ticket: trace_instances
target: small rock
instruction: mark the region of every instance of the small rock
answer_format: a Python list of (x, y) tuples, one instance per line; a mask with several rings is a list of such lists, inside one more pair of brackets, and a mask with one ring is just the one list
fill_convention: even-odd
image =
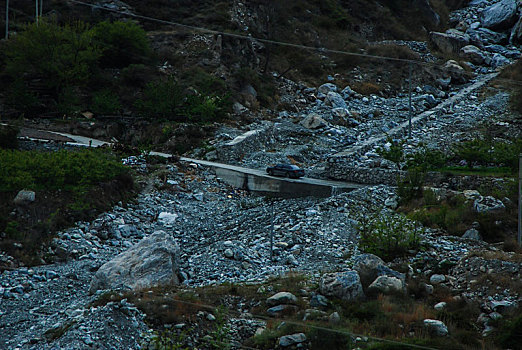
[(306, 335), (303, 333), (297, 333), (295, 334), (283, 336), (279, 339), (279, 346), (282, 347), (287, 347), (304, 342), (307, 340)]
[(448, 331), (447, 327), (442, 321), (431, 319), (425, 319), (423, 322), (425, 327), (427, 328), (429, 332), (436, 336), (444, 336), (448, 335)]

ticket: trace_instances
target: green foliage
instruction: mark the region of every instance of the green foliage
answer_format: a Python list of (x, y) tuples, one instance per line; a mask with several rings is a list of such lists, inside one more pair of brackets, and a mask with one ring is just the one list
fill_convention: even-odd
[(61, 116), (75, 116), (79, 114), (82, 108), (82, 103), (81, 103), (77, 89), (71, 86), (65, 86), (59, 93), (57, 102), (56, 107), (57, 111), (59, 112)]
[(402, 178), (398, 178), (397, 186), (398, 185), (397, 191), (399, 198), (399, 204), (405, 204), (413, 200), (422, 196), (423, 184), (424, 184), (425, 172), (417, 169), (413, 169), (407, 171), (406, 175)]
[(142, 98), (136, 101), (135, 106), (140, 112), (143, 115), (150, 118), (160, 118), (178, 121), (190, 121), (198, 123), (205, 123), (223, 119), (226, 111), (230, 108), (230, 101), (228, 96), (219, 96), (215, 94), (206, 95), (195, 91), (189, 94), (185, 92), (181, 86), (172, 77), (166, 80), (149, 83), (144, 90)]
[(91, 186), (111, 179), (127, 171), (118, 161), (102, 151), (90, 150), (49, 152), (27, 151), (0, 150), (0, 191), (17, 191), (22, 189), (41, 190), (72, 190), (81, 191)]
[(231, 348), (230, 340), (231, 340), (230, 332), (230, 328), (227, 324), (227, 309), (223, 306), (219, 306), (216, 310), (215, 315), (216, 319), (214, 325), (214, 329), (211, 333), (212, 339), (208, 340), (213, 349), (227, 350)]
[(16, 149), (18, 146), (18, 141), (17, 136), (19, 132), (18, 128), (6, 125), (1, 125), (0, 123), (0, 149)]
[(423, 171), (435, 170), (440, 168), (444, 166), (447, 161), (447, 157), (442, 151), (430, 149), (423, 144), (419, 146), (418, 151), (414, 153), (407, 156), (406, 165), (406, 169), (417, 169)]
[(452, 148), (456, 158), (465, 160), (470, 169), (475, 165), (486, 166), (493, 164), (497, 166), (508, 166), (514, 174), (518, 168), (518, 157), (521, 152), (522, 154), (522, 140), (518, 139), (501, 141), (494, 141), (490, 139), (477, 139), (479, 138), (459, 143)]
[(395, 140), (390, 137), (388, 137), (386, 142), (390, 143), (390, 147), (388, 149), (379, 147), (376, 152), (382, 156), (382, 157), (395, 163), (399, 171), (401, 167), (401, 162), (403, 162), (405, 158), (403, 147), (405, 142), (404, 140), (399, 141)]
[(522, 335), (522, 315), (519, 315), (513, 318), (500, 321), (500, 328), (496, 331), (494, 336), (496, 340), (496, 342), (504, 348), (510, 348), (515, 349), (519, 347), (521, 343)]
[(101, 55), (101, 50), (94, 42), (92, 33), (83, 22), (77, 22), (71, 25), (60, 26), (48, 21), (40, 21), (38, 25), (30, 24), (7, 43), (5, 52), (6, 60), (6, 73), (15, 80), (22, 76), (27, 79), (39, 78), (48, 88), (58, 90), (64, 87), (74, 85), (83, 85), (88, 81), (97, 65), (97, 61)]
[(112, 23), (104, 21), (95, 25), (93, 29), (93, 37), (102, 49), (103, 54), (100, 59), (100, 63), (102, 67), (119, 68), (123, 68), (128, 66), (133, 63), (139, 63), (143, 62), (147, 59), (151, 52), (148, 40), (145, 31), (136, 22), (127, 22), (117, 21)]
[(144, 117), (155, 118), (174, 119), (181, 116), (184, 96), (182, 88), (176, 82), (173, 77), (168, 77), (170, 78), (164, 81), (156, 81), (147, 84), (143, 92), (143, 97), (135, 102), (135, 106)]
[(14, 82), (10, 84), (9, 88), (6, 92), (6, 105), (14, 108), (25, 114), (31, 114), (36, 112), (40, 106), (40, 102), (38, 97), (35, 93), (31, 92), (28, 88), (20, 78), (17, 78)]
[(107, 115), (116, 114), (120, 112), (122, 108), (122, 106), (117, 95), (108, 89), (104, 89), (93, 94), (91, 107), (93, 112), (97, 114)]
[(186, 336), (185, 332), (178, 333), (175, 331), (171, 331), (165, 330), (167, 331), (156, 331), (152, 337), (150, 345), (149, 343), (149, 349), (152, 345), (152, 349), (157, 350), (188, 350), (189, 348), (184, 346), (183, 343)]
[(420, 244), (420, 234), (423, 230), (416, 226), (414, 222), (401, 215), (388, 215), (378, 213), (371, 216), (361, 216), (358, 220), (358, 229), (360, 237), (359, 246), (365, 252), (374, 254), (387, 261), (391, 261), (396, 257), (405, 255), (410, 250), (418, 249)]

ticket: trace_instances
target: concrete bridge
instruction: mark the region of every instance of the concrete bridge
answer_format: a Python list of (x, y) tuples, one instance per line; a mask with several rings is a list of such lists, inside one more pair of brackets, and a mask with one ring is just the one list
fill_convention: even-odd
[[(208, 167), (213, 168), (218, 178), (227, 183), (235, 187), (263, 194), (285, 197), (289, 198), (294, 197), (304, 197), (309, 196), (326, 197), (360, 188), (364, 186), (359, 184), (333, 181), (303, 177), (304, 178), (294, 179), (270, 176), (263, 170), (254, 169), (203, 160), (181, 157), (180, 161), (193, 163)], [(91, 138), (66, 133), (38, 130), (33, 130), (28, 132), (29, 138), (44, 140), (58, 140), (67, 144), (88, 147), (98, 147), (104, 145), (109, 145), (111, 143)], [(173, 156), (170, 153), (152, 152), (149, 154), (169, 158)]]

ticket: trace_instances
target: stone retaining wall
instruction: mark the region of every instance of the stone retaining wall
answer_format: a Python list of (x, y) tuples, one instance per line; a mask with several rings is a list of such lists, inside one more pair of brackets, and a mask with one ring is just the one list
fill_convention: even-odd
[[(345, 163), (328, 163), (326, 171), (329, 178), (336, 180), (366, 184), (382, 184), (396, 186), (398, 177), (404, 177), (407, 173), (406, 171), (378, 168), (357, 168)], [(491, 187), (500, 188), (505, 183), (506, 179), (471, 175), (454, 175), (438, 172), (428, 172), (425, 176), (424, 184), (427, 186), (440, 187), (446, 187), (453, 190), (477, 189), (481, 187)]]

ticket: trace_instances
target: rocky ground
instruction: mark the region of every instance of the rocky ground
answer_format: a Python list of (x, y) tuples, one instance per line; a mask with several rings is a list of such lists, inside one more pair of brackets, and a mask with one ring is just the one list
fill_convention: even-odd
[[(92, 278), (102, 265), (155, 232), (162, 231), (173, 237), (179, 247), (176, 277), (180, 284), (188, 288), (232, 282), (258, 283), (290, 271), (305, 272), (318, 282), (327, 271), (350, 271), (359, 253), (357, 245), (357, 224), (362, 215), (378, 211), (394, 217), (397, 198), (394, 188), (384, 185), (365, 188), (325, 199), (270, 199), (229, 187), (208, 169), (192, 164), (168, 164), (160, 176), (151, 174), (144, 191), (131, 204), (116, 207), (91, 222), (82, 222), (58, 235), (49, 248), (48, 256), (57, 259), (56, 263), (28, 268), (7, 269), (0, 276), (0, 342), (7, 349), (135, 349), (148, 343), (152, 334), (142, 312), (124, 299), (97, 306), (103, 290), (89, 292)], [(294, 161), (306, 168), (310, 176), (325, 177), (325, 165), (328, 158), (391, 130), (408, 119), (408, 97), (405, 93), (389, 98), (359, 95), (348, 87), (341, 89), (333, 76), (331, 81), (317, 88), (309, 88), (283, 79), (282, 83), (298, 112), (284, 111), (242, 129), (220, 128), (210, 149), (195, 151), (210, 160), (219, 160), (261, 169), (270, 163)], [(494, 275), (520, 281), (522, 264), (513, 253), (506, 253), (482, 241), (449, 236), (440, 231), (422, 229), (422, 241), (425, 248), (408, 260), (407, 277), (427, 279), (433, 285), (444, 285), (461, 298), (477, 301), (481, 304), (481, 330), (487, 334), (491, 329), (489, 322), (516, 308), (522, 301), (522, 294), (518, 284), (495, 285)], [(465, 95), (457, 102), (433, 114), (415, 128), (407, 147), (413, 150), (420, 142), (444, 150), (453, 142), (469, 138), (469, 130), (484, 122), (496, 124), (499, 129), (517, 136), (520, 127), (507, 110), (508, 95), (501, 91), (479, 90)], [(412, 100), (414, 115), (429, 110), (457, 93), (468, 84), (521, 54), (515, 46), (499, 47), (493, 34), (481, 27), (481, 10), (497, 1), (473, 1), (469, 7), (454, 14), (454, 21), (460, 32), (443, 33), (442, 37), (477, 45), (479, 53), (468, 47), (463, 54), (473, 58), (472, 70), (477, 76), (472, 79), (462, 77), (447, 81), (443, 76), (438, 86), (415, 86)], [(362, 154), (353, 153), (350, 160), (354, 166), (368, 166), (380, 158), (375, 149), (386, 144), (380, 140)], [(263, 322), (236, 319), (234, 329), (245, 328), (250, 336)], [(422, 43), (404, 43), (421, 53), (426, 62), (434, 61)], [(149, 167), (142, 158), (130, 158), (125, 162), (142, 172)], [(238, 144), (230, 142), (247, 131), (257, 131)], [(0, 253), (3, 262), (9, 262), (9, 257)], [(274, 247), (270, 248), (272, 226)], [(386, 167), (391, 165), (380, 159), (380, 164)]]

